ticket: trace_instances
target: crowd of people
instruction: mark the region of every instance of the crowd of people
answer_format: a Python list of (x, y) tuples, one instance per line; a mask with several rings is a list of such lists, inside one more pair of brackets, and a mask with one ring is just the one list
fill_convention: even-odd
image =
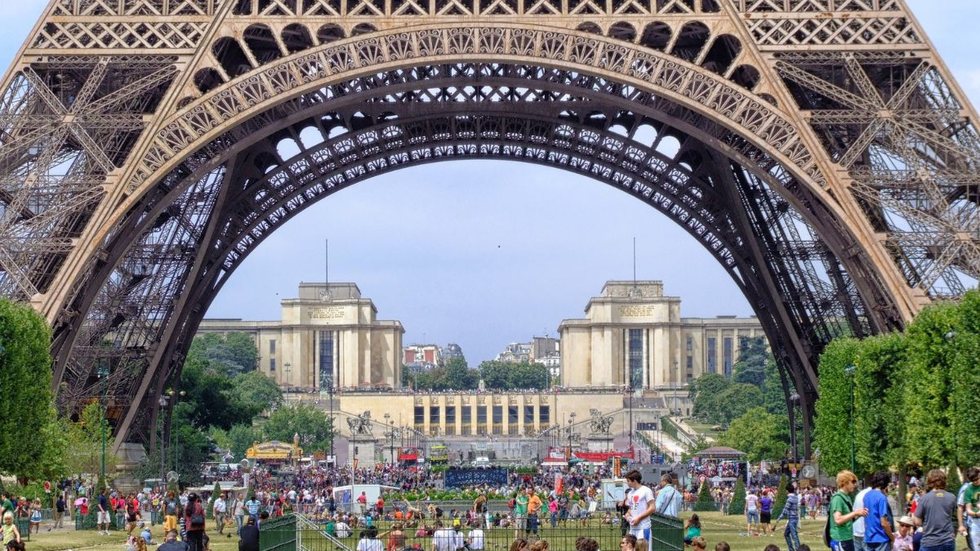
[[(645, 485), (638, 470), (625, 473), (626, 493), (615, 512), (599, 510), (603, 480), (612, 476), (606, 467), (583, 469), (563, 467), (541, 468), (531, 473), (509, 473), (506, 483), (496, 487), (484, 485), (468, 488), (453, 495), (468, 496), (469, 501), (446, 501), (436, 472), (380, 464), (366, 469), (336, 468), (310, 464), (282, 476), (261, 467), (253, 469), (248, 490), (238, 488), (217, 493), (185, 491), (123, 493), (106, 491), (73, 502), (81, 514), (94, 513), (100, 534), (124, 533), (130, 551), (142, 551), (154, 543), (149, 525), (160, 522), (165, 534), (159, 548), (164, 551), (205, 551), (210, 537), (238, 537), (244, 551), (258, 550), (259, 525), (293, 510), (304, 514), (332, 538), (349, 538), (359, 534), (357, 551), (398, 551), (406, 549), (441, 551), (482, 551), (492, 528), (495, 539), (506, 533), (520, 549), (538, 547), (546, 528), (608, 525), (622, 532), (622, 549), (649, 550), (652, 513), (685, 518), (684, 541), (694, 551), (708, 548), (698, 515), (685, 512), (696, 498), (697, 487), (682, 488), (671, 474), (664, 474), (657, 485)], [(776, 513), (775, 488), (750, 486), (745, 495), (746, 536), (773, 537), (780, 529), (788, 551), (808, 551), (799, 538), (799, 523), (827, 511), (827, 544), (835, 551), (955, 551), (956, 533), (967, 535), (972, 551), (980, 550), (980, 470), (971, 467), (960, 490), (946, 489), (946, 475), (941, 469), (928, 472), (923, 483), (910, 479), (906, 508), (900, 511), (893, 478), (887, 473), (874, 473), (865, 488), (857, 492), (858, 478), (848, 470), (836, 476), (836, 491), (820, 487), (799, 488), (789, 483), (784, 507)], [(24, 536), (15, 521), (27, 521), (28, 531), (40, 532), (41, 502), (0, 497), (0, 532), (4, 544), (18, 544)], [(333, 489), (356, 482), (390, 485), (401, 490), (369, 500), (364, 493), (339, 502)], [(67, 492), (61, 493), (49, 530), (64, 524)], [(722, 509), (731, 501), (730, 484), (711, 488)], [(441, 500), (427, 500), (427, 491), (439, 488)], [(694, 483), (713, 484), (703, 478)]]

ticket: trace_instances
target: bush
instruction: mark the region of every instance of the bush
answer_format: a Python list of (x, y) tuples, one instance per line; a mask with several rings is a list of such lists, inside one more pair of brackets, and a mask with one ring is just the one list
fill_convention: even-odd
[(716, 511), (717, 509), (714, 499), (710, 491), (710, 483), (706, 480), (701, 484), (698, 495), (698, 499), (694, 505), (694, 511), (701, 512)]
[(772, 512), (772, 518), (775, 519), (781, 514), (787, 500), (788, 495), (787, 486), (789, 481), (786, 475), (782, 475), (774, 501)]
[(744, 514), (745, 505), (746, 489), (744, 481), (742, 477), (738, 477), (731, 502), (728, 509), (728, 515), (739, 515)]

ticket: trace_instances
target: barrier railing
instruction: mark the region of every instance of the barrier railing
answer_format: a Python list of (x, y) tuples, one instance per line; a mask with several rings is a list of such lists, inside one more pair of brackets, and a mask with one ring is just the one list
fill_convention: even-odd
[[(396, 548), (400, 550), (429, 551), (435, 548), (433, 533), (437, 521), (453, 532), (453, 540), (460, 542), (463, 551), (505, 551), (516, 538), (531, 540), (546, 539), (552, 551), (575, 551), (578, 538), (587, 537), (595, 539), (603, 550), (617, 550), (623, 531), (614, 514), (598, 513), (591, 518), (581, 519), (553, 519), (548, 515), (524, 520), (522, 525), (510, 524), (481, 528), (466, 526), (463, 521), (454, 527), (454, 520), (450, 518), (417, 520), (403, 523), (402, 543)], [(350, 551), (357, 548), (358, 541), (366, 527), (355, 525), (349, 529), (341, 528), (337, 537), (327, 536), (325, 521), (307, 518), (301, 515), (289, 515), (263, 522), (261, 528), (260, 547), (262, 551)], [(651, 518), (653, 546), (659, 551), (683, 551), (683, 528), (681, 519), (654, 514)], [(374, 522), (385, 549), (394, 523), (389, 521)]]

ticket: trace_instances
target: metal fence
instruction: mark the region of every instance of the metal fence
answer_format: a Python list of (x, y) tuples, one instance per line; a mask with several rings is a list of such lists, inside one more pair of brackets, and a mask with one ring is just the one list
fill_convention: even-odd
[[(618, 549), (623, 530), (622, 526), (601, 514), (590, 519), (559, 522), (553, 527), (549, 519), (541, 517), (535, 530), (533, 525), (519, 529), (513, 526), (482, 528), (482, 545), (471, 527), (461, 526), (454, 528), (467, 543), (466, 551), (506, 551), (515, 539), (522, 538), (532, 542), (539, 539), (547, 540), (551, 551), (575, 551), (578, 538), (587, 537), (597, 540), (600, 549), (610, 551)], [(260, 538), (261, 551), (349, 551), (356, 548), (359, 537), (364, 528), (356, 526), (345, 537), (333, 538), (326, 535), (325, 524), (296, 514), (262, 522)], [(680, 519), (655, 514), (651, 517), (653, 546), (658, 551), (683, 551), (683, 525)], [(398, 549), (428, 551), (434, 548), (431, 533), (434, 521), (404, 522), (404, 544)], [(392, 527), (392, 522), (383, 521), (375, 523), (385, 547)], [(444, 519), (446, 526), (452, 526), (452, 520)], [(423, 522), (427, 531), (423, 532)]]

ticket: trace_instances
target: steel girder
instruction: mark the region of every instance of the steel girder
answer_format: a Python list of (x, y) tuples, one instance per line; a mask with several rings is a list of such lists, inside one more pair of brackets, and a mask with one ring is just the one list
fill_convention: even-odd
[[(238, 262), (284, 219), (334, 189), (395, 167), (450, 158), (519, 158), (586, 173), (656, 205), (709, 247), (756, 307), (788, 379), (813, 410), (816, 354), (830, 338), (847, 330), (859, 335), (898, 328), (932, 298), (958, 295), (980, 276), (976, 115), (901, 0), (677, 0), (597, 2), (593, 0), (235, 0), (53, 0), (0, 88), (0, 295), (31, 302), (54, 324), (58, 402), (69, 411), (93, 394), (95, 363), (108, 361), (117, 440), (150, 440), (156, 395), (179, 371), (180, 360), (203, 309)], [(302, 148), (293, 160), (268, 143), (271, 135), (290, 137), (303, 120), (375, 141), (363, 128), (412, 133), (409, 142), (383, 137), (394, 153), (327, 140), (338, 150)], [(637, 119), (681, 139), (685, 158), (659, 159), (635, 136)], [(259, 179), (255, 163), (292, 170), (265, 198), (235, 194), (242, 181)], [(426, 114), (427, 105), (450, 102), (456, 111)], [(509, 105), (520, 121), (494, 107)]]

